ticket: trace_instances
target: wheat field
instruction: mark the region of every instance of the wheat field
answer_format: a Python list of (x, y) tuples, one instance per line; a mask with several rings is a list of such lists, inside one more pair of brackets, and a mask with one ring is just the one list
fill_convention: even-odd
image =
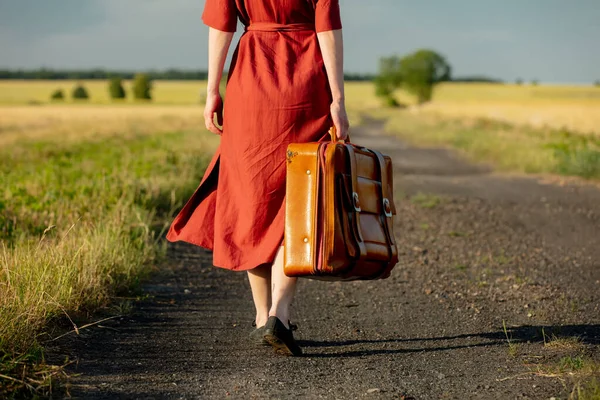
[[(475, 83), (444, 83), (435, 88), (433, 101), (420, 107), (414, 107), (414, 98), (400, 89), (396, 94), (401, 103), (410, 106), (411, 111), (453, 118), (472, 119), (488, 119), (537, 128), (567, 129), (572, 132), (584, 134), (600, 134), (600, 88), (590, 86), (526, 85)], [(79, 81), (0, 81), (0, 105), (9, 106), (73, 106), (92, 105), (131, 106), (144, 107), (149, 104), (135, 102), (130, 98), (123, 101), (112, 102), (108, 96), (107, 81), (80, 81), (88, 90), (91, 99), (83, 103), (70, 100), (70, 92)], [(154, 81), (152, 105), (167, 106), (190, 106), (171, 110), (170, 115), (180, 114), (186, 119), (193, 108), (202, 106), (206, 81)], [(374, 94), (373, 84), (369, 82), (350, 82), (346, 85), (348, 109), (354, 123), (358, 122), (358, 113), (380, 108), (381, 104)], [(7, 120), (6, 114), (31, 117), (39, 111), (31, 111), (30, 115), (21, 108), (1, 109), (2, 118)], [(58, 103), (49, 101), (52, 92), (60, 87), (64, 90), (67, 101)], [(118, 114), (122, 113), (116, 108), (107, 109), (106, 114), (114, 112)], [(130, 81), (124, 81), (125, 90), (130, 93)], [(98, 106), (92, 113), (104, 114)], [(49, 113), (39, 108), (40, 116)]]

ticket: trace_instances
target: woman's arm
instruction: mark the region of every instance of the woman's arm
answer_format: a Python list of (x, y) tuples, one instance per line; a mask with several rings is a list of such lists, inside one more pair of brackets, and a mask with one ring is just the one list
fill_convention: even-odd
[(331, 113), (333, 121), (337, 131), (337, 137), (341, 140), (345, 140), (348, 134), (349, 124), (345, 104), (344, 80), (343, 65), (343, 39), (342, 30), (336, 30), (326, 31), (317, 33), (318, 39), (322, 54), (333, 98), (331, 106)]
[(204, 115), (206, 128), (216, 134), (222, 134), (222, 130), (214, 124), (214, 115), (216, 112), (218, 124), (222, 126), (223, 122), (223, 102), (219, 91), (219, 87), (228, 51), (234, 34), (231, 32), (224, 32), (210, 27), (208, 45), (209, 49), (207, 94)]

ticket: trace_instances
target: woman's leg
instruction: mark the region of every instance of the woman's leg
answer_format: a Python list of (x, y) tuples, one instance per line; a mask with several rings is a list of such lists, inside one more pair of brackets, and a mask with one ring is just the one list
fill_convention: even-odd
[(248, 276), (256, 311), (256, 320), (255, 318), (256, 327), (261, 327), (265, 325), (269, 317), (271, 277), (271, 264), (263, 264), (263, 265), (248, 271)]
[(283, 263), (283, 246), (281, 246), (275, 258), (271, 272), (271, 279), (272, 287), (271, 291), (272, 303), (269, 316), (275, 316), (279, 318), (288, 329), (289, 327), (288, 323), (290, 318), (290, 307), (295, 294), (297, 278), (292, 278), (288, 277), (284, 274)]

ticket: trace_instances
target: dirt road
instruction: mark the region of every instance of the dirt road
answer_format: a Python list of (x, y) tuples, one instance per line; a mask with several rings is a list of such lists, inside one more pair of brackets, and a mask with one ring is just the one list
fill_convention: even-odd
[[(346, 399), (350, 398), (481, 399), (533, 399), (566, 398), (584, 369), (600, 361), (600, 191), (590, 186), (571, 184), (546, 184), (537, 179), (493, 174), (489, 167), (469, 165), (447, 150), (410, 148), (394, 137), (384, 136), (381, 122), (369, 121), (353, 132), (353, 142), (381, 150), (394, 158), (397, 211), (396, 232), (401, 253), (400, 262), (390, 279), (376, 282), (330, 283), (301, 281), (295, 307), (296, 336), (306, 352), (303, 358), (282, 358), (267, 348), (250, 348), (246, 341), (254, 315), (246, 275), (211, 268), (211, 255), (182, 243), (169, 248), (169, 265), (143, 287), (149, 298), (136, 306), (130, 315), (61, 339), (60, 346), (78, 361), (69, 371), (80, 374), (72, 380), (71, 394), (77, 398), (185, 399), (206, 398), (301, 398)], [(572, 367), (574, 376), (559, 372), (570, 371), (564, 364), (567, 359), (583, 362)]]

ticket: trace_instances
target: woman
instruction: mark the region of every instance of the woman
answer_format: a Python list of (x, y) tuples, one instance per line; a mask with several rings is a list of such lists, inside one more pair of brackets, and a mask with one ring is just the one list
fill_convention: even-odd
[[(271, 344), (278, 353), (300, 356), (301, 350), (294, 340), (289, 322), (291, 304), (295, 293), (296, 279), (285, 276), (283, 270), (283, 242), (285, 198), (286, 150), (288, 144), (324, 140), (330, 127), (335, 125), (339, 139), (346, 139), (349, 125), (344, 102), (343, 71), (343, 49), (339, 0), (206, 0), (202, 19), (209, 27), (209, 69), (206, 105), (204, 115), (207, 129), (221, 136), (221, 142), (196, 192), (173, 222), (167, 237), (171, 241), (181, 240), (212, 250), (214, 266), (237, 271), (247, 271), (256, 310), (255, 324), (257, 328), (251, 335), (253, 341)], [(230, 67), (224, 107), (218, 90), (227, 53), (239, 18), (245, 28)]]

